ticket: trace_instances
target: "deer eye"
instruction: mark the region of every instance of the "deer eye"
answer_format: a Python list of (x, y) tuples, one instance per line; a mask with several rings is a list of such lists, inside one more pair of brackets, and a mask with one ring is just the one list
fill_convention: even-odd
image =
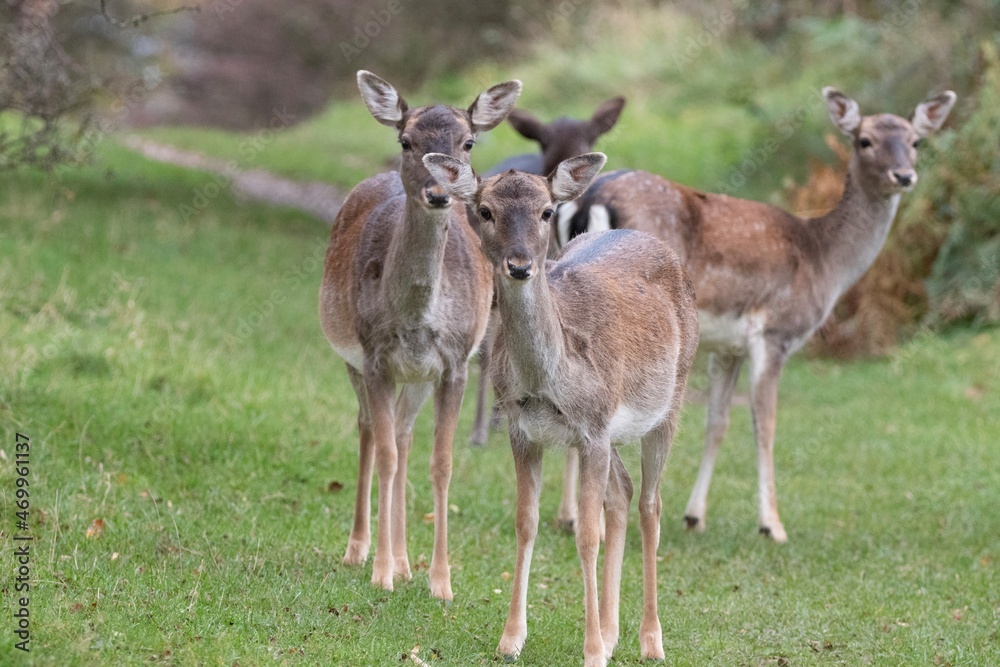
[(542, 216), (541, 216), (543, 221), (549, 221), (552, 217), (554, 213), (553, 209), (548, 208), (543, 211)]
[(407, 139), (405, 138), (401, 138), (400, 141), (400, 145), (401, 143), (402, 150), (406, 151), (411, 150), (412, 146), (411, 142)]
[(489, 221), (492, 219), (492, 215), (488, 208), (484, 207), (480, 207), (479, 212), (480, 217), (485, 221)]
[(859, 141), (859, 146), (862, 148), (868, 148), (872, 146), (872, 143), (870, 139), (866, 138), (861, 138)]
[(916, 149), (922, 145), (923, 141), (922, 139), (917, 139), (912, 143), (912, 147)]
[(468, 139), (465, 143), (463, 147), (465, 151), (471, 151), (475, 143), (476, 142), (472, 139)]

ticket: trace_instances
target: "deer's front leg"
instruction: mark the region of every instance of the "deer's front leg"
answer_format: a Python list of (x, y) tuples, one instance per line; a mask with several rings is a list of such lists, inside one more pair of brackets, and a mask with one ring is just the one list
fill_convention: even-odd
[(367, 558), (370, 546), (370, 513), (371, 489), (374, 466), (374, 442), (372, 432), (371, 421), (363, 378), (360, 372), (348, 365), (347, 371), (359, 403), (358, 427), (359, 431), (359, 467), (353, 525), (350, 533), (349, 542), (343, 561), (345, 565), (362, 565)]
[(609, 440), (598, 443), (586, 443), (580, 453), (580, 484), (579, 521), (576, 533), (577, 546), (581, 564), (584, 587), (585, 621), (584, 642), (585, 667), (605, 667), (607, 663), (606, 647), (601, 630), (597, 573), (597, 565), (600, 542), (600, 517), (606, 494), (609, 476), (611, 448)]
[(414, 425), (420, 409), (434, 388), (432, 383), (405, 385), (396, 400), (395, 413), (396, 422), (395, 433), (397, 452), (397, 469), (393, 492), (392, 540), (394, 560), (394, 576), (409, 580), (412, 576), (408, 560), (407, 547), (406, 517), (407, 507), (406, 499), (408, 467), (408, 456), (413, 438)]
[(707, 497), (719, 448), (728, 428), (732, 398), (743, 360), (742, 356), (737, 356), (730, 352), (713, 352), (708, 359), (709, 394), (706, 412), (706, 430), (703, 456), (700, 466), (697, 479), (686, 508), (684, 518), (688, 529), (700, 532), (706, 528)]
[(542, 448), (527, 441), (520, 432), (511, 427), (510, 438), (514, 459), (517, 487), (516, 524), (517, 552), (509, 611), (505, 627), (497, 651), (508, 660), (516, 658), (523, 648), (527, 634), (526, 617), (526, 607), (528, 580), (534, 541), (537, 533), (542, 464)]
[(433, 596), (450, 601), (453, 596), (451, 588), (447, 546), (448, 492), (452, 470), (452, 448), (466, 382), (465, 367), (441, 378), (435, 397), (435, 434), (430, 466), (434, 497), (434, 548), (429, 572), (431, 592)]
[(376, 553), (373, 565), (372, 584), (393, 591), (393, 574), (394, 570), (392, 537), (393, 489), (398, 464), (394, 430), (393, 408), (395, 387), (392, 380), (374, 369), (368, 369), (366, 363), (365, 384), (372, 424), (375, 454), (375, 466), (378, 477), (379, 500)]
[(765, 343), (752, 347), (750, 356), (751, 368), (751, 407), (758, 455), (760, 532), (778, 543), (787, 542), (787, 534), (778, 515), (774, 466), (774, 443), (779, 381), (785, 358)]

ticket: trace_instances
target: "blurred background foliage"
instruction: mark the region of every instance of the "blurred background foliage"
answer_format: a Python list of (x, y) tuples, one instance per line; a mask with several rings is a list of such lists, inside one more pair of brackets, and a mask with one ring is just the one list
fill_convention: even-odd
[[(391, 80), (413, 104), (438, 99), (465, 105), (486, 86), (515, 76), (526, 83), (520, 105), (547, 120), (563, 115), (586, 116), (603, 100), (620, 93), (629, 99), (619, 125), (598, 144), (610, 157), (610, 167), (643, 168), (696, 187), (779, 204), (801, 214), (818, 215), (840, 196), (846, 143), (831, 128), (818, 90), (832, 84), (858, 100), (864, 113), (890, 112), (908, 116), (919, 101), (946, 88), (957, 91), (960, 100), (944, 131), (922, 148), (919, 186), (904, 198), (889, 244), (871, 271), (844, 298), (812, 347), (816, 352), (849, 356), (884, 352), (917, 329), (959, 323), (982, 325), (1000, 320), (1000, 64), (1000, 1), (836, 0), (816, 2), (680, 1), (508, 0), (475, 4), (458, 0), (209, 0), (197, 3), (199, 11), (159, 17), (122, 30), (102, 19), (98, 1), (5, 0), (0, 9), (0, 166), (48, 165), (88, 158), (90, 142), (138, 126), (147, 136), (225, 156), (236, 154), (243, 133), (274, 126), (276, 114), (295, 119), (295, 127), (282, 127), (260, 166), (295, 177), (321, 179), (346, 188), (385, 164), (396, 151), (392, 136), (368, 117), (358, 99), (353, 74), (362, 67)], [(510, 154), (535, 148), (504, 127), (481, 138), (474, 163), (479, 169)], [(176, 2), (111, 0), (107, 9), (119, 18), (178, 6)]]

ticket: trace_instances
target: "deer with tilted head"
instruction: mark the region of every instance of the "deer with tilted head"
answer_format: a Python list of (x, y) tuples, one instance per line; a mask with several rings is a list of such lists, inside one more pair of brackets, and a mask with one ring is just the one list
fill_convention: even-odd
[[(619, 638), (619, 590), (632, 483), (616, 448), (620, 443), (641, 440), (642, 475), (639, 502), (643, 554), (644, 606), (639, 632), (642, 657), (663, 658), (662, 635), (657, 609), (656, 563), (661, 507), (659, 484), (680, 413), (686, 381), (697, 345), (698, 325), (694, 293), (677, 256), (665, 244), (646, 233), (618, 230), (584, 236), (568, 245), (559, 261), (547, 262), (550, 223), (558, 203), (576, 199), (603, 166), (605, 155), (593, 153), (563, 161), (548, 178), (511, 171), (480, 182), (467, 164), (445, 155), (428, 155), (423, 160), (446, 192), (470, 205), (480, 217), (483, 248), (492, 265), (499, 313), (492, 369), (497, 402), (507, 415), (517, 482), (516, 536), (517, 552), (509, 613), (498, 651), (508, 659), (521, 653), (527, 634), (526, 605), (530, 560), (537, 529), (542, 456), (544, 447), (571, 447), (579, 451), (581, 469), (580, 516), (576, 537), (583, 572), (585, 617), (584, 654), (587, 667), (607, 665)], [(605, 559), (600, 597), (598, 591), (599, 516), (603, 505), (606, 517)]]
[[(619, 96), (607, 100), (598, 107), (588, 120), (580, 120), (563, 117), (546, 124), (527, 111), (515, 109), (508, 116), (508, 121), (523, 137), (537, 141), (542, 153), (522, 154), (513, 156), (484, 172), (484, 176), (492, 176), (512, 169), (538, 175), (549, 175), (561, 161), (591, 151), (598, 138), (612, 129), (617, 122), (626, 102), (625, 98)], [(476, 413), (471, 438), (472, 445), (486, 444), (490, 428), (499, 428), (500, 414), (496, 409), (488, 422), (487, 394), (490, 340), (491, 336), (489, 331), (480, 351), (480, 374), (477, 395)], [(473, 215), (473, 226), (478, 225), (478, 219)]]
[(696, 288), (703, 349), (709, 350), (709, 392), (705, 446), (699, 473), (685, 512), (687, 527), (698, 532), (705, 529), (708, 490), (718, 449), (728, 427), (730, 403), (742, 364), (749, 360), (751, 407), (757, 449), (760, 532), (780, 543), (788, 538), (777, 509), (773, 452), (779, 377), (788, 358), (808, 340), (830, 313), (839, 297), (868, 270), (884, 245), (902, 193), (918, 181), (915, 166), (919, 141), (942, 126), (956, 99), (950, 90), (919, 104), (910, 120), (889, 113), (862, 116), (857, 103), (833, 88), (823, 88), (822, 95), (832, 122), (853, 144), (841, 200), (827, 215), (804, 219), (767, 204), (697, 191), (642, 171), (615, 171), (596, 181), (575, 207), (563, 209), (552, 231), (562, 242), (591, 226), (644, 230), (666, 241), (681, 257)]
[(421, 158), (428, 153), (446, 154), (466, 164), (477, 134), (499, 125), (514, 106), (522, 88), (518, 80), (499, 84), (480, 94), (468, 109), (439, 105), (411, 109), (391, 85), (369, 72), (359, 71), (357, 78), (363, 101), (377, 121), (396, 130), (402, 150), (401, 169), (367, 179), (352, 190), (334, 222), (327, 251), (319, 304), (322, 329), (334, 349), (344, 360), (359, 403), (360, 459), (354, 521), (344, 562), (353, 566), (366, 561), (370, 543), (370, 501), (373, 467), (378, 473), (378, 533), (371, 583), (392, 591), (394, 577), (412, 577), (406, 548), (406, 492), (407, 460), (417, 413), (429, 396), (434, 393), (435, 426), (431, 465), (434, 505), (434, 546), (429, 575), (432, 595), (448, 600), (452, 598), (447, 549), (447, 501), (453, 440), (467, 377), (467, 364), (485, 334), (492, 298), (492, 275), (465, 212), (430, 176)]

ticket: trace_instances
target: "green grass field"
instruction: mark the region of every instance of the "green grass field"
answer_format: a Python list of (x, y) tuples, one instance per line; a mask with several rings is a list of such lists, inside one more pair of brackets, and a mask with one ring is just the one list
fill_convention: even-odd
[[(408, 510), (414, 579), (388, 594), (369, 585), (371, 566), (356, 570), (340, 565), (352, 516), (357, 458), (355, 400), (342, 366), (320, 333), (315, 304), (328, 228), (302, 215), (256, 205), (236, 205), (226, 190), (186, 213), (209, 176), (150, 163), (107, 141), (90, 167), (60, 172), (61, 179), (29, 172), (6, 174), (0, 184), (0, 544), (0, 665), (396, 665), (413, 649), (430, 665), (491, 665), (504, 622), (514, 558), (513, 471), (505, 434), (495, 434), (484, 450), (467, 447), (473, 401), (465, 402), (454, 459), (450, 550), (455, 601), (447, 605), (429, 596), (426, 573), (432, 538), (428, 451), (433, 422), (429, 407), (420, 418), (411, 464)], [(737, 406), (710, 497), (709, 529), (703, 536), (683, 533), (681, 515), (699, 462), (704, 406), (687, 407), (663, 485), (664, 512), (660, 570), (660, 603), (668, 665), (1000, 665), (1000, 330), (920, 336), (887, 358), (847, 364), (799, 357), (790, 364), (782, 382), (776, 454), (781, 508), (791, 543), (778, 547), (756, 535), (756, 475), (748, 409)], [(582, 587), (573, 539), (554, 528), (561, 455), (547, 458), (542, 520), (530, 581), (529, 638), (519, 665), (575, 665), (582, 654)], [(622, 638), (613, 665), (638, 665), (641, 575), (637, 518), (632, 515), (622, 591)], [(31, 653), (15, 650), (14, 535), (31, 534)], [(15, 528), (15, 434), (30, 436), (30, 519), (27, 533)], [(625, 459), (635, 474), (636, 454), (629, 449)]]

